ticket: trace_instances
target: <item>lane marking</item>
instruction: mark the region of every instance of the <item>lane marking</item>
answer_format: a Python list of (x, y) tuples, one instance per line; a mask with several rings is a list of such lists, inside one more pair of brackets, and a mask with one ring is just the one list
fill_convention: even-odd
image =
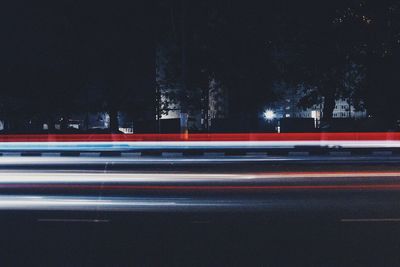
[(359, 219), (353, 218), (355, 219), (342, 219), (339, 221), (344, 222), (400, 222), (400, 218), (363, 218)]
[(110, 220), (100, 219), (61, 219), (63, 218), (57, 219), (49, 219), (45, 218), (43, 219), (37, 219), (38, 222), (74, 222), (79, 223), (83, 222), (88, 223), (108, 223), (109, 221)]

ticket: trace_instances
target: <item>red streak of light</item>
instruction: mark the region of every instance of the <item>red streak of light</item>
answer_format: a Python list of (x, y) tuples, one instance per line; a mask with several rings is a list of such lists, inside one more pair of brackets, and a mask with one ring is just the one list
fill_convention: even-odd
[(28, 135), (24, 134), (4, 135), (0, 135), (0, 142), (77, 142), (100, 141), (111, 141), (115, 142), (126, 141), (321, 141), (383, 141), (385, 140), (400, 141), (400, 132), (381, 132), (367, 133), (351, 132), (349, 133), (232, 133), (192, 134), (48, 134)]

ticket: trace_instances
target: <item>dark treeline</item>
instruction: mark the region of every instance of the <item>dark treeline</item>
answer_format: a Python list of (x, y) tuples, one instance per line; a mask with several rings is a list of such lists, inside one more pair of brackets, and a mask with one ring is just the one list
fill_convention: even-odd
[[(355, 108), (366, 108), (370, 117), (376, 118), (390, 127), (400, 116), (400, 105), (397, 104), (399, 79), (398, 71), (400, 62), (400, 1), (368, 1), (364, 0), (322, 1), (242, 1), (224, 0), (218, 1), (204, 0), (200, 1), (170, 1), (161, 3), (163, 22), (159, 28), (161, 32), (157, 35), (165, 43), (172, 43), (176, 49), (168, 52), (179, 60), (172, 60), (171, 68), (176, 70), (171, 81), (182, 79), (184, 89), (189, 90), (198, 87), (206, 88), (207, 81), (214, 78), (229, 90), (230, 116), (256, 117), (262, 111), (268, 102), (274, 101), (281, 96), (272, 89), (275, 82), (284, 82), (290, 87), (308, 89), (299, 105), (307, 108), (324, 99), (323, 119), (329, 121), (332, 117), (336, 98), (347, 98)], [(188, 99), (189, 91), (179, 101), (195, 101)], [(184, 64), (185, 71), (180, 70)]]

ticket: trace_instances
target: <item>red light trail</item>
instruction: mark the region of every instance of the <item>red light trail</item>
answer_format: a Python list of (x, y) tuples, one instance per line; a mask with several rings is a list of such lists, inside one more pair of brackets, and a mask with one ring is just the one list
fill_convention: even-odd
[(22, 134), (0, 135), (0, 142), (92, 142), (117, 142), (126, 141), (130, 142), (139, 141), (386, 141), (400, 141), (400, 132), (376, 132), (372, 133), (350, 132), (348, 133), (234, 133), (186, 134), (36, 134)]

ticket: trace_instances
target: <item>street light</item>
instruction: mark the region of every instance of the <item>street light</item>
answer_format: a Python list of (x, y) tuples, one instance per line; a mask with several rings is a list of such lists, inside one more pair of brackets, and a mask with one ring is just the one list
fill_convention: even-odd
[(276, 116), (273, 110), (268, 109), (268, 110), (265, 111), (264, 114), (263, 113), (265, 119), (268, 120), (273, 120)]

